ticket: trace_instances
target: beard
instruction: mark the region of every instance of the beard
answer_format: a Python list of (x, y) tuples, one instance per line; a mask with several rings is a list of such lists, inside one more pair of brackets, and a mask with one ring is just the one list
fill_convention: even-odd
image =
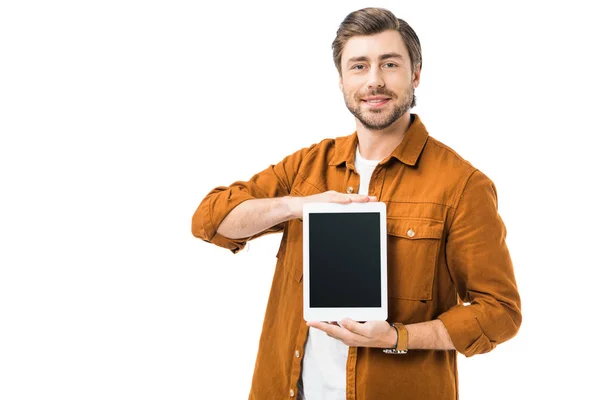
[[(373, 89), (364, 94), (357, 95), (353, 98), (345, 90), (343, 93), (345, 102), (348, 109), (361, 123), (364, 127), (370, 130), (382, 130), (389, 127), (413, 107), (416, 105), (416, 98), (414, 94), (414, 88), (410, 87), (405, 90), (400, 98), (394, 93), (384, 88)], [(362, 101), (361, 98), (368, 96), (376, 96), (379, 95), (385, 96), (390, 98), (390, 102), (394, 101), (399, 98), (399, 102), (395, 104), (392, 110), (377, 109), (361, 110)]]

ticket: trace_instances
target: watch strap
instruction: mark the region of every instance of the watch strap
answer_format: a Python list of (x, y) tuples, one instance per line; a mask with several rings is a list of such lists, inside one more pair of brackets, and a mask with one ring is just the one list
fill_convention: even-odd
[(397, 338), (396, 347), (389, 349), (384, 349), (383, 352), (387, 354), (406, 354), (408, 351), (408, 332), (404, 324), (400, 323), (395, 323), (391, 324), (396, 330), (397, 334)]

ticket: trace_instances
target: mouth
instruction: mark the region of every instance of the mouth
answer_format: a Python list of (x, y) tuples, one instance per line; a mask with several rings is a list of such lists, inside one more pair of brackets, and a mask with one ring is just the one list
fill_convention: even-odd
[(364, 103), (373, 108), (376, 108), (381, 107), (388, 103), (391, 99), (391, 98), (383, 96), (372, 96), (361, 99), (361, 102)]

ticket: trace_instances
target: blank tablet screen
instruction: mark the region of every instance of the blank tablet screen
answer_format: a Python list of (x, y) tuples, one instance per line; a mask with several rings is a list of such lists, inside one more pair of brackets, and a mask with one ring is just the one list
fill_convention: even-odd
[(310, 307), (381, 307), (381, 241), (380, 214), (372, 212), (356, 213), (312, 213), (309, 216), (310, 234), (309, 238), (310, 254)]

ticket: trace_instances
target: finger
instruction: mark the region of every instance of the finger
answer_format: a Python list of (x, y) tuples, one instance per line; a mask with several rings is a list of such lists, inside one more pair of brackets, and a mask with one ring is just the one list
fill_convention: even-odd
[(348, 318), (346, 318), (340, 321), (340, 325), (349, 331), (355, 334), (365, 337), (370, 337), (370, 329), (364, 324), (358, 322)]
[(329, 336), (340, 341), (349, 346), (364, 346), (368, 344), (364, 337), (356, 334), (348, 330), (342, 326), (335, 325), (325, 322), (316, 322), (312, 321), (307, 323), (307, 325), (320, 330), (324, 332)]
[(360, 201), (377, 201), (377, 197), (376, 196), (368, 195), (361, 195), (355, 194), (357, 195), (349, 195), (355, 197), (353, 198), (360, 199)]
[(370, 200), (369, 196), (365, 195), (356, 195), (356, 197), (352, 197), (351, 199), (353, 202), (357, 202), (364, 203), (371, 201)]
[(348, 196), (351, 202), (368, 202), (375, 198), (374, 196), (363, 195), (355, 194), (349, 194), (345, 196)]
[(310, 327), (321, 330), (330, 336), (335, 338), (340, 339), (343, 333), (342, 327), (326, 322), (314, 321), (310, 321), (306, 323)]
[(346, 194), (338, 192), (331, 192), (328, 201), (338, 203), (344, 204), (348, 204), (353, 202), (358, 203), (363, 203), (377, 201), (377, 197), (373, 196), (358, 194)]
[(352, 196), (354, 195), (339, 193), (341, 192), (333, 192), (328, 196), (327, 201), (337, 203), (343, 204), (347, 204), (352, 202)]

